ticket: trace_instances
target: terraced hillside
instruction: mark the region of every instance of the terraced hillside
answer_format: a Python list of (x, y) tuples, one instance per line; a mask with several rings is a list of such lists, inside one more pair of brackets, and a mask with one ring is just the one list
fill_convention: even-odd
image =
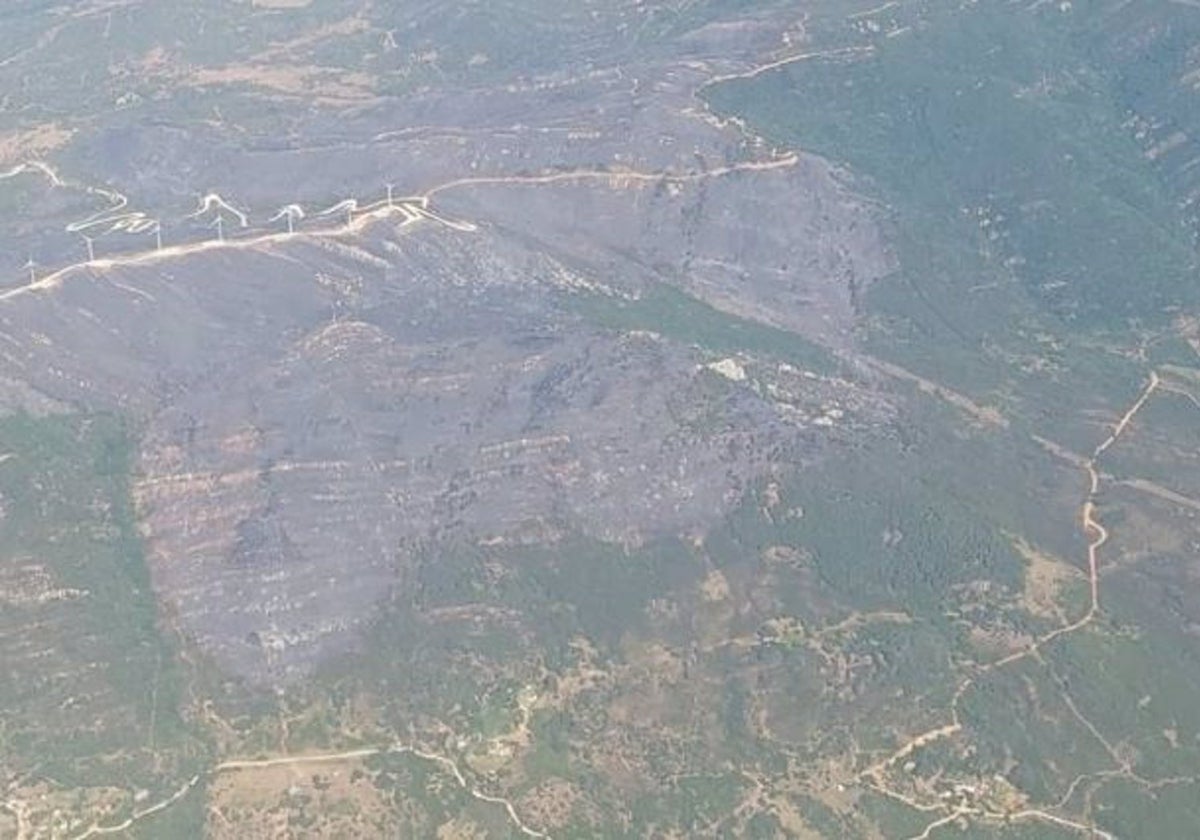
[(0, 699), (0, 836), (35, 837), (1117, 837), (1189, 837), (1200, 783), (1195, 410), (1200, 407), (1191, 92), (1200, 10), (1179, 3), (742, 2), (241, 2), (18, 2), (0, 12), (0, 662), (11, 676)]

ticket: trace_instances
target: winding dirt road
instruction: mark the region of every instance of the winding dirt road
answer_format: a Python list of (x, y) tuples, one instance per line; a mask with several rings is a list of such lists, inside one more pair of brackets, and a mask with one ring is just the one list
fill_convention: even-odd
[[(1086, 554), (1090, 595), (1088, 607), (1078, 619), (1046, 634), (1019, 651), (980, 667), (977, 672), (963, 681), (956, 690), (950, 704), (951, 722), (914, 736), (885, 758), (869, 766), (858, 777), (870, 787), (888, 797), (912, 806), (918, 805), (911, 798), (889, 787), (883, 774), (917, 750), (934, 742), (957, 734), (963, 730), (959, 708), (962, 697), (984, 674), (1037, 655), (1048, 643), (1084, 628), (1094, 620), (1100, 609), (1100, 576), (1099, 551), (1108, 540), (1110, 534), (1096, 516), (1096, 498), (1102, 485), (1098, 461), (1124, 434), (1137, 415), (1160, 387), (1161, 380), (1157, 372), (1151, 371), (1146, 386), (1113, 426), (1107, 437), (1097, 445), (1086, 460), (1069, 459), (1086, 472), (1087, 487), (1080, 514), (1080, 523), (1088, 541)], [(1115, 840), (1111, 834), (1072, 819), (1037, 809), (1026, 809), (1014, 812), (996, 812), (977, 806), (961, 805), (938, 817), (909, 840), (927, 840), (936, 829), (961, 819), (974, 818), (995, 821), (1033, 819), (1049, 822), (1107, 840)], [(1093, 724), (1080, 713), (1068, 695), (1065, 700), (1077, 718), (1114, 755), (1114, 749)], [(1112, 772), (1148, 784), (1152, 784), (1138, 778), (1127, 764), (1118, 762), (1120, 768)], [(1050, 443), (1034, 436), (1035, 441), (1044, 446)], [(1072, 791), (1080, 780), (1071, 785)]]

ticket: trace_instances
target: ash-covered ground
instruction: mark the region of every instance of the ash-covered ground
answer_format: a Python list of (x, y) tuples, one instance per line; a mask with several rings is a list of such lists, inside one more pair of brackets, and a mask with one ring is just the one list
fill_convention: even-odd
[[(203, 18), (199, 31), (137, 42), (111, 33), (147, 31), (143, 4), (80, 5), (0, 73), (12, 81), (20, 127), (3, 136), (5, 292), (0, 293), (0, 394), (5, 412), (114, 411), (132, 418), (141, 436), (136, 499), (157, 593), (185, 633), (228, 670), (256, 679), (285, 679), (353, 646), (374, 608), (403, 588), (416, 556), (443, 540), (550, 545), (573, 533), (628, 546), (662, 534), (700, 536), (765, 479), (811, 462), (887, 414), (887, 404), (860, 384), (788, 365), (715, 355), (682, 324), (668, 330), (626, 328), (591, 316), (598, 309), (634, 310), (666, 288), (687, 300), (846, 355), (852, 349), (857, 295), (890, 270), (878, 209), (859, 199), (837, 171), (819, 158), (782, 151), (707, 112), (700, 95), (704, 84), (802, 51), (803, 23), (786, 4), (738, 17), (729, 13), (666, 24), (654, 4), (609, 2), (582, 11), (546, 6), (519, 45), (487, 42), (459, 56), (479, 24), (477, 4), (328, 4), (292, 11), (228, 10), (243, 28), (221, 49), (203, 47), (204, 27), (231, 26), (175, 3), (182, 19)], [(38, 71), (91, 27), (109, 32), (108, 42), (71, 60), (92, 82), (77, 111), (57, 112), (37, 104)], [(116, 109), (82, 105), (98, 89), (123, 100)]]

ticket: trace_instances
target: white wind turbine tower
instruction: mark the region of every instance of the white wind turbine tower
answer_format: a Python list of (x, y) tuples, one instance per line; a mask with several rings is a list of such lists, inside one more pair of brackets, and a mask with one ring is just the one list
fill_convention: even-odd
[(269, 221), (273, 222), (282, 218), (286, 219), (287, 226), (289, 234), (294, 234), (295, 230), (294, 227), (296, 219), (302, 219), (306, 216), (303, 208), (297, 204), (290, 204), (281, 208)]
[(240, 227), (245, 228), (249, 226), (249, 220), (247, 214), (225, 201), (218, 193), (209, 193), (201, 198), (197, 210), (186, 218), (198, 218), (211, 211), (216, 211), (217, 216), (223, 212), (227, 213), (237, 221)]
[(224, 242), (224, 215), (227, 214), (235, 220), (241, 228), (249, 227), (249, 220), (247, 214), (227, 202), (218, 193), (209, 193), (201, 198), (197, 210), (185, 218), (202, 218), (211, 212), (215, 220), (207, 226), (216, 228), (218, 241)]
[(36, 282), (35, 263), (31, 254), (23, 267), (29, 271), (30, 285), (34, 285)]
[(318, 215), (323, 217), (332, 215), (341, 211), (345, 211), (345, 223), (348, 227), (352, 225), (354, 212), (359, 209), (357, 201), (353, 198), (349, 198), (343, 200), (332, 206), (320, 212)]
[(92, 262), (95, 260), (94, 239), (86, 234), (81, 234), (81, 235), (85, 242), (88, 258), (88, 262)]

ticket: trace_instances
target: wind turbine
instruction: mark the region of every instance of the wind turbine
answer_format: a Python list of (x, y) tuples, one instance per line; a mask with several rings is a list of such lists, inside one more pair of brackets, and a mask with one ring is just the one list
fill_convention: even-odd
[(222, 209), (237, 219), (240, 226), (244, 228), (250, 225), (246, 214), (224, 200), (219, 194), (209, 193), (201, 198), (198, 209), (186, 218), (198, 218), (212, 210), (216, 210), (216, 214), (220, 216)]
[(320, 212), (318, 216), (328, 216), (344, 210), (346, 215), (346, 225), (351, 226), (353, 222), (353, 213), (359, 209), (357, 201), (353, 198), (348, 198)]
[(86, 234), (81, 234), (81, 235), (85, 242), (88, 256), (88, 262), (91, 262), (95, 260), (94, 244), (94, 239)]
[(386, 185), (387, 193), (387, 204), (388, 208), (393, 208), (393, 185), (390, 183)]
[(224, 242), (223, 231), (223, 217), (218, 213), (214, 221), (209, 227), (215, 227), (217, 234), (217, 238), (219, 242)]
[(155, 235), (156, 243), (156, 250), (161, 251), (163, 246), (161, 223), (157, 220), (154, 221), (153, 231)]
[(302, 207), (297, 204), (290, 204), (281, 208), (269, 221), (272, 222), (285, 217), (289, 234), (293, 234), (295, 220), (305, 218), (305, 213)]
[(34, 285), (36, 282), (35, 263), (31, 254), (24, 266), (29, 272), (30, 280), (30, 285)]

